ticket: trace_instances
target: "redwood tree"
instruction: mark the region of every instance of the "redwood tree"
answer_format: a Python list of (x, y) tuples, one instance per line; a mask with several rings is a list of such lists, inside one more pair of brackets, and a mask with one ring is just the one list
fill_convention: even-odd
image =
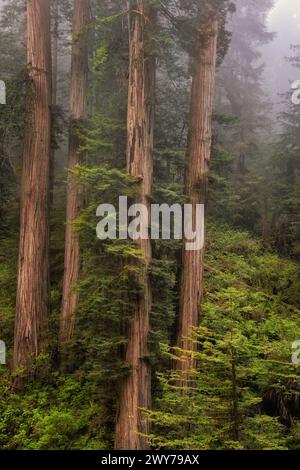
[[(20, 227), (20, 237), (18, 271), (18, 283), (16, 309), (13, 362), (13, 369), (16, 373), (20, 368), (32, 374), (34, 361), (44, 348), (47, 334), (47, 316), (49, 300), (49, 264), (48, 259), (49, 251), (48, 216), (49, 182), (50, 142), (51, 124), (51, 57), (50, 34), (50, 0), (27, 0), (27, 88), (26, 123), (23, 151), (22, 164)], [(15, 387), (22, 386), (23, 380), (18, 377), (15, 381)]]
[[(191, 93), (188, 142), (186, 160), (185, 183), (185, 193), (189, 202), (193, 207), (193, 224), (195, 221), (197, 204), (205, 204), (207, 197), (209, 166), (211, 154), (212, 130), (212, 118), (216, 68), (218, 31), (219, 27), (218, 12), (212, 1), (207, 1), (202, 6), (198, 21), (195, 44), (192, 58), (193, 64), (192, 87)], [(186, 251), (184, 240), (182, 255), (182, 273), (180, 290), (179, 328), (177, 346), (185, 350), (193, 351), (197, 347), (191, 338), (193, 327), (198, 327), (199, 317), (199, 311), (203, 293), (204, 249), (193, 251)], [(190, 369), (194, 367), (194, 361), (192, 360), (176, 361), (176, 368), (188, 378)]]
[[(129, 23), (129, 53), (130, 57), (129, 72), (127, 131), (127, 169), (131, 176), (139, 179), (139, 193), (137, 202), (144, 204), (149, 209), (152, 185), (153, 163), (152, 159), (153, 143), (155, 82), (155, 58), (152, 43), (152, 37), (155, 24), (155, 12), (149, 1), (136, 0), (130, 2)], [(151, 240), (139, 240), (137, 244), (143, 254), (144, 266), (138, 280), (139, 284), (144, 286), (143, 292), (136, 298), (128, 334), (128, 342), (126, 354), (126, 361), (132, 368), (123, 381), (120, 395), (116, 429), (116, 437), (115, 448), (122, 450), (138, 450), (147, 448), (147, 439), (143, 436), (149, 432), (148, 421), (141, 409), (151, 407), (151, 371), (149, 363), (148, 339), (152, 298), (148, 270), (151, 257)]]
[[(70, 119), (69, 142), (68, 165), (69, 170), (72, 170), (75, 166), (81, 162), (80, 143), (79, 131), (87, 115), (88, 59), (88, 27), (90, 19), (90, 4), (89, 0), (74, 0), (73, 19), (72, 29), (73, 37), (71, 60), (70, 97)], [(72, 223), (79, 213), (81, 204), (81, 198), (80, 191), (71, 172), (68, 177), (66, 223), (64, 272), (63, 295), (60, 325), (60, 342), (62, 344), (70, 340), (73, 334), (78, 297), (76, 287), (79, 278), (80, 264), (80, 249), (78, 236), (74, 231), (72, 227)]]
[(52, 141), (50, 159), (50, 204), (52, 204), (53, 200), (55, 172), (55, 151), (56, 141), (55, 129), (56, 125), (55, 121), (56, 115), (55, 117), (57, 102), (57, 91), (58, 69), (58, 39), (59, 31), (58, 4), (58, 0), (52, 0), (52, 24), (53, 22), (51, 38), (52, 62), (52, 121), (53, 125), (52, 130)]

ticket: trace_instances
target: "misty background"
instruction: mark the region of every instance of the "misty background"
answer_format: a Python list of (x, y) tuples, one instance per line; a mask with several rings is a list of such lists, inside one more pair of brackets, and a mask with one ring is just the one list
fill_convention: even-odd
[(274, 40), (261, 48), (261, 50), (265, 64), (265, 87), (275, 106), (276, 109), (283, 98), (280, 95), (289, 91), (291, 82), (300, 78), (300, 71), (289, 63), (287, 58), (294, 56), (292, 45), (296, 45), (300, 43), (300, 5), (298, 0), (275, 0), (274, 6), (269, 15), (267, 23), (269, 32), (276, 32)]

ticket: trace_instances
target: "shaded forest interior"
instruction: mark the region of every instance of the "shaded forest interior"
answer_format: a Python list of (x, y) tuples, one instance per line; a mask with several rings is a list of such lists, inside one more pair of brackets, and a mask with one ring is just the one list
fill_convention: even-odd
[[(295, 84), (280, 94), (278, 105), (268, 91), (263, 52), (277, 37), (267, 26), (274, 0), (1, 0), (0, 9), (0, 239), (0, 448), (8, 450), (145, 450), (149, 449), (190, 450), (300, 450), (300, 388), (299, 359), (293, 345), (300, 342), (300, 95)], [(100, 203), (119, 207), (119, 196), (126, 196), (130, 204), (141, 204), (150, 211), (152, 205), (191, 206), (191, 218), (195, 223), (198, 205), (205, 205), (205, 244), (200, 249), (187, 250), (188, 237), (175, 237), (99, 239), (96, 232)], [(300, 38), (279, 59), (297, 72), (300, 62)]]

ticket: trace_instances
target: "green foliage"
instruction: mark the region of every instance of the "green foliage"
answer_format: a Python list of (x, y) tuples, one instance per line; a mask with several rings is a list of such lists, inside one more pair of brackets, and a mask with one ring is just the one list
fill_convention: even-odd
[[(180, 449), (287, 449), (292, 441), (294, 447), (298, 445), (296, 435), (300, 386), (299, 366), (292, 363), (292, 344), (300, 335), (298, 299), (293, 290), (285, 289), (286, 278), (299, 285), (298, 273), (294, 264), (271, 253), (263, 252), (263, 246), (244, 232), (237, 232), (229, 228), (212, 225), (208, 233), (208, 247), (205, 303), (202, 307), (201, 326), (194, 331), (194, 340), (198, 345), (198, 352), (193, 353), (197, 360), (197, 369), (192, 371), (193, 385), (185, 385), (185, 396), (181, 392), (180, 377), (173, 372), (159, 374), (160, 392), (157, 396), (155, 410), (148, 413), (153, 423), (152, 443), (157, 448)], [(191, 352), (171, 349), (161, 346), (167, 357), (173, 360), (183, 360)], [(275, 276), (278, 291), (274, 294), (271, 276)], [(284, 297), (280, 289), (280, 284), (284, 292)]]
[(90, 394), (90, 386), (78, 377), (62, 377), (56, 373), (47, 378), (47, 382), (32, 385), (22, 394), (13, 394), (7, 376), (0, 371), (0, 413), (1, 417), (0, 430), (0, 449), (37, 450), (44, 450), (48, 449), (57, 450), (89, 450), (107, 448), (107, 437), (101, 421), (99, 417), (104, 413), (97, 401), (92, 401)]
[[(283, 126), (277, 145), (268, 146), (265, 140), (267, 106), (260, 87), (263, 68), (257, 64), (260, 55), (258, 46), (269, 41), (272, 35), (265, 30), (264, 18), (271, 6), (271, 0), (256, 1), (238, 0), (236, 14), (231, 22), (232, 42), (223, 68), (219, 70), (219, 96), (215, 113), (212, 163), (210, 177), (209, 211), (211, 219), (206, 241), (205, 278), (205, 300), (201, 312), (201, 324), (192, 337), (198, 343), (197, 369), (192, 371), (193, 383), (185, 385), (183, 395), (174, 372), (168, 372), (171, 362), (190, 353), (172, 349), (175, 339), (179, 292), (181, 243), (177, 241), (153, 241), (153, 256), (149, 271), (153, 296), (149, 359), (154, 375), (152, 391), (155, 408), (147, 411), (153, 424), (150, 438), (154, 448), (175, 449), (300, 449), (299, 367), (291, 363), (291, 343), (300, 338), (300, 266), (283, 255), (298, 259), (300, 251), (299, 232), (300, 181), (299, 176), (299, 109), (289, 105), (282, 116)], [(29, 450), (110, 449), (113, 445), (115, 420), (120, 381), (130, 370), (124, 359), (133, 303), (144, 288), (137, 280), (143, 264), (141, 253), (133, 242), (125, 240), (99, 240), (96, 236), (96, 209), (102, 203), (110, 203), (117, 207), (119, 195), (127, 195), (130, 203), (135, 200), (139, 183), (125, 173), (128, 66), (128, 23), (118, 0), (92, 1), (93, 19), (91, 25), (89, 101), (90, 119), (79, 129), (85, 164), (73, 170), (83, 194), (84, 208), (71, 227), (80, 235), (81, 271), (77, 289), (79, 296), (74, 339), (58, 353), (58, 331), (64, 263), (65, 177), (63, 170), (66, 152), (58, 146), (69, 131), (62, 111), (67, 101), (66, 69), (58, 78), (58, 94), (61, 107), (54, 108), (53, 146), (57, 151), (56, 183), (51, 214), (51, 300), (49, 350), (38, 358), (37, 367), (44, 372), (20, 394), (12, 391), (8, 369), (0, 365), (0, 449)], [(159, 27), (151, 46), (155, 48), (158, 70), (155, 129), (154, 184), (151, 203), (184, 203), (184, 178), (191, 67), (187, 52), (192, 53), (195, 36), (195, 13), (205, 14), (207, 4), (220, 9), (219, 66), (228, 48), (229, 35), (225, 27), (226, 10), (233, 12), (231, 2), (220, 0), (152, 1), (159, 10)], [(0, 25), (0, 76), (7, 84), (7, 105), (0, 108), (0, 338), (6, 342), (10, 362), (12, 350), (17, 268), (20, 158), (24, 124), (24, 74), (25, 52), (19, 37), (24, 33), (24, 0), (5, 0)], [(60, 63), (67, 55), (72, 2), (61, 0), (58, 8)], [(221, 224), (220, 220), (248, 229), (253, 234)], [(254, 236), (262, 235), (263, 243)]]
[[(179, 393), (174, 374), (165, 372), (174, 353), (168, 346), (158, 346), (159, 342), (168, 340), (177, 300), (174, 295), (175, 273), (167, 247), (162, 244), (156, 248), (157, 253), (168, 254), (169, 267), (164, 260), (154, 260), (151, 272), (155, 296), (153, 315), (153, 366), (158, 373), (154, 388), (155, 410), (149, 413), (153, 424), (151, 439), (154, 448), (183, 449), (299, 449), (298, 399), (299, 395), (299, 367), (291, 364), (291, 343), (300, 337), (299, 312), (297, 308), (299, 279), (296, 265), (272, 253), (266, 253), (261, 243), (245, 232), (240, 232), (218, 224), (210, 224), (207, 240), (206, 299), (203, 306), (201, 326), (194, 333), (199, 346), (198, 367), (194, 372), (194, 384), (185, 397)], [(116, 395), (112, 393), (121, 375), (126, 373), (126, 364), (120, 360), (120, 353), (126, 342), (121, 327), (130, 316), (129, 286), (135, 289), (131, 276), (133, 267), (125, 263), (133, 256), (138, 259), (139, 255), (129, 243), (98, 241), (95, 236), (96, 221), (94, 207), (109, 195), (112, 202), (117, 194), (112, 192), (112, 186), (126, 188), (130, 197), (135, 186), (127, 176), (106, 167), (77, 169), (81, 184), (85, 182), (93, 210), (88, 206), (76, 224), (82, 240), (84, 264), (79, 286), (80, 298), (76, 338), (67, 352), (69, 375), (55, 374), (28, 386), (23, 395), (11, 393), (5, 369), (1, 369), (1, 389), (0, 412), (1, 419), (0, 446), (4, 449), (98, 449), (111, 447)], [(237, 416), (232, 412), (236, 403)]]

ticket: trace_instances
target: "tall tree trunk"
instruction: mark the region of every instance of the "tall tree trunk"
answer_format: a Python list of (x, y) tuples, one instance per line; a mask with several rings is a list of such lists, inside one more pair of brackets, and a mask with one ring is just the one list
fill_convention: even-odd
[[(215, 12), (208, 8), (201, 16), (193, 60), (194, 60), (190, 109), (190, 121), (186, 161), (185, 184), (185, 192), (189, 203), (193, 205), (193, 221), (195, 224), (196, 210), (196, 205), (205, 203), (207, 198), (209, 167), (211, 153), (212, 131), (212, 117), (217, 53), (218, 21)], [(203, 294), (204, 248), (197, 251), (186, 251), (185, 246), (186, 239), (184, 240), (182, 256), (182, 270), (179, 317), (179, 326), (177, 346), (188, 351), (195, 351), (196, 345), (191, 339), (193, 327), (198, 327), (200, 306)], [(176, 361), (176, 370), (188, 379), (189, 371), (196, 365), (191, 353), (185, 361)]]
[[(88, 59), (88, 27), (90, 19), (90, 4), (89, 0), (74, 0), (73, 21), (73, 39), (71, 65), (70, 98), (70, 120), (69, 143), (68, 165), (69, 171), (81, 162), (80, 147), (80, 139), (78, 135), (78, 131), (86, 118), (87, 112)], [(72, 227), (72, 222), (79, 214), (81, 203), (81, 197), (79, 189), (73, 176), (69, 173), (67, 192), (67, 201), (65, 247), (63, 296), (62, 304), (60, 326), (60, 341), (62, 345), (71, 339), (73, 334), (78, 297), (76, 287), (79, 278), (80, 262), (80, 249), (78, 236), (74, 231)]]
[(56, 136), (55, 129), (56, 131), (56, 121), (57, 91), (58, 62), (58, 37), (59, 31), (58, 4), (58, 0), (52, 0), (52, 15), (53, 19), (52, 40), (52, 124), (53, 122), (52, 131), (52, 140), (51, 144), (50, 165), (50, 204), (54, 203), (53, 202), (53, 198), (55, 177), (55, 158)]
[[(155, 84), (155, 60), (154, 53), (151, 49), (151, 39), (156, 20), (154, 11), (147, 1), (132, 1), (130, 5), (129, 36), (129, 51), (130, 55), (127, 130), (127, 170), (132, 176), (140, 179), (138, 203), (144, 204), (150, 212), (150, 198), (152, 187), (153, 163), (152, 159), (153, 143)], [(144, 267), (138, 280), (144, 287), (144, 291), (136, 300), (131, 324), (129, 328), (126, 361), (131, 367), (130, 373), (123, 381), (121, 389), (118, 414), (117, 418), (115, 447), (121, 450), (139, 450), (148, 448), (147, 439), (139, 434), (146, 435), (149, 431), (147, 417), (141, 412), (141, 408), (149, 408), (151, 404), (151, 371), (148, 358), (148, 339), (151, 307), (152, 303), (151, 287), (148, 272), (151, 255), (151, 240), (138, 240), (138, 246), (144, 256)]]
[[(22, 162), (21, 203), (20, 224), (20, 238), (18, 272), (18, 282), (13, 359), (13, 370), (24, 369), (32, 374), (35, 359), (43, 349), (47, 334), (47, 318), (49, 299), (49, 237), (48, 228), (49, 168), (51, 132), (51, 56), (50, 33), (50, 0), (27, 0), (27, 86), (26, 124)], [(15, 387), (21, 387), (23, 382), (21, 378), (16, 378)]]

